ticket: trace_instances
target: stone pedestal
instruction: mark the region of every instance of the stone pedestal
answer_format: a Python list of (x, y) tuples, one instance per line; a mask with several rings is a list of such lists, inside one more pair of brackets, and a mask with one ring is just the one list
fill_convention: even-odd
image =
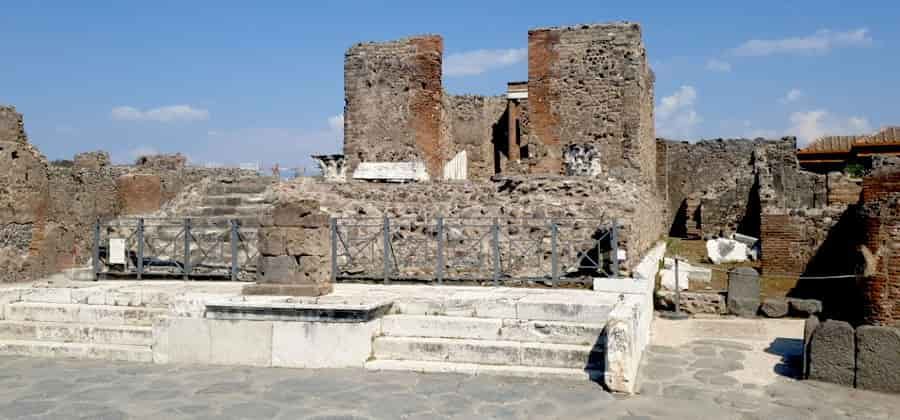
[(745, 267), (741, 267), (733, 270), (728, 273), (728, 288), (727, 303), (728, 311), (733, 314), (742, 317), (755, 317), (760, 306), (760, 282), (758, 273), (753, 268)]
[(245, 287), (242, 293), (250, 295), (320, 296), (332, 292), (330, 254), (331, 244), (329, 230), (329, 216), (319, 208), (319, 203), (313, 199), (287, 203), (277, 203), (271, 214), (262, 218), (259, 231), (259, 258), (257, 276), (257, 284)]

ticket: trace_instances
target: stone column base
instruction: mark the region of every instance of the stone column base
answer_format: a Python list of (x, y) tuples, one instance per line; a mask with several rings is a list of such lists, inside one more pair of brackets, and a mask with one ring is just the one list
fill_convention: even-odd
[(285, 296), (320, 296), (331, 293), (334, 287), (330, 284), (270, 284), (258, 284), (245, 286), (243, 289), (243, 295), (262, 295)]

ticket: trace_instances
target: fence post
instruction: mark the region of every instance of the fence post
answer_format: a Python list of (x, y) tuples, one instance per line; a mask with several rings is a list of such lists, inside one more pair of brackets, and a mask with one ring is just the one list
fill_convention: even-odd
[(618, 221), (614, 219), (610, 235), (611, 247), (611, 271), (612, 271), (611, 275), (615, 278), (619, 277), (618, 245)]
[(390, 223), (389, 219), (386, 215), (383, 219), (383, 279), (385, 285), (390, 283), (391, 266), (390, 243)]
[(238, 229), (238, 223), (239, 223), (237, 219), (231, 219), (230, 224), (231, 252), (231, 281), (237, 281), (238, 279), (239, 259), (238, 261), (238, 243), (240, 239)]
[(333, 217), (330, 220), (330, 231), (331, 245), (330, 243), (331, 259), (330, 263), (331, 265), (331, 280), (332, 284), (336, 284), (338, 272), (337, 249), (337, 243), (338, 239), (337, 234), (337, 219)]
[(499, 285), (501, 267), (500, 266), (500, 256), (499, 233), (499, 227), (498, 220), (495, 218), (492, 225), (492, 239), (493, 261), (493, 282), (495, 286)]
[(190, 259), (191, 230), (191, 218), (184, 218), (184, 244), (183, 279), (188, 280), (190, 275), (192, 271), (192, 267)]
[(101, 231), (100, 220), (98, 217), (95, 221), (93, 235), (94, 240), (93, 241), (92, 259), (94, 278), (95, 281), (99, 280), (99, 276), (101, 271), (100, 264), (100, 249)]
[(680, 304), (680, 295), (679, 272), (679, 262), (677, 256), (674, 260), (675, 287), (675, 311), (677, 316), (680, 316), (681, 311)]
[(558, 287), (560, 275), (559, 272), (558, 238), (558, 225), (551, 218), (551, 269), (552, 287)]
[(137, 279), (141, 281), (144, 267), (144, 219), (139, 217), (138, 222), (137, 240), (138, 242), (137, 269)]
[(442, 216), (437, 218), (437, 235), (436, 276), (438, 284), (442, 284), (444, 276), (445, 261), (444, 260), (444, 219)]

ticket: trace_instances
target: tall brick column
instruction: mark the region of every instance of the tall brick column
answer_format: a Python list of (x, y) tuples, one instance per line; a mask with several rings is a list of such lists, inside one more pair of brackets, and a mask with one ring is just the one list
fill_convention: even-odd
[(257, 284), (245, 287), (243, 291), (245, 295), (320, 296), (331, 292), (333, 288), (331, 281), (329, 218), (328, 214), (321, 210), (316, 200), (302, 200), (300, 201), (276, 204), (271, 215), (262, 218), (259, 233), (259, 259), (257, 277)]

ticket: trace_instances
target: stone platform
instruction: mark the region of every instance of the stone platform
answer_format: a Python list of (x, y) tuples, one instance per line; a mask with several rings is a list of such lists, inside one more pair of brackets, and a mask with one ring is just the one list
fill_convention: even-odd
[[(247, 283), (162, 281), (58, 281), (0, 287), (3, 319), (0, 323), (0, 354), (50, 356), (165, 363), (187, 363), (306, 368), (332, 368), (357, 367), (372, 370), (403, 370), (533, 377), (556, 377), (598, 381), (623, 377), (621, 364), (608, 362), (607, 348), (614, 344), (605, 337), (610, 320), (635, 326), (633, 302), (619, 294), (584, 290), (445, 286), (336, 284), (333, 293), (322, 297), (244, 296), (240, 292)], [(623, 338), (634, 331), (628, 327)]]

